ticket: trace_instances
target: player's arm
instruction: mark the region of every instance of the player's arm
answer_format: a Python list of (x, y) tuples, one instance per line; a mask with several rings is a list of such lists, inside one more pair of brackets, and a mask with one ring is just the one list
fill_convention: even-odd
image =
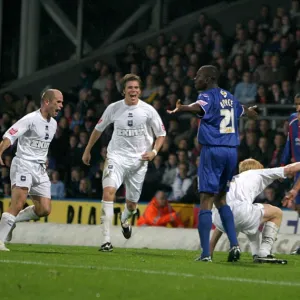
[(92, 133), (90, 137), (82, 157), (82, 160), (85, 165), (89, 165), (90, 163), (91, 155), (90, 153), (93, 147), (98, 140), (101, 136), (102, 133), (108, 125), (112, 123), (111, 114), (111, 105), (109, 105), (99, 120)]
[(293, 205), (293, 203), (298, 194), (300, 190), (300, 177), (293, 186), (291, 190), (289, 191), (288, 191), (283, 200), (283, 206), (291, 208)]
[(189, 105), (182, 105), (180, 100), (178, 100), (176, 104), (176, 108), (175, 109), (171, 111), (172, 110), (168, 110), (166, 111), (170, 114), (173, 114), (179, 112), (189, 112), (198, 114), (199, 116), (203, 116), (205, 112), (204, 111), (202, 107), (196, 102)]
[(11, 141), (9, 140), (11, 139), (5, 138), (1, 141), (0, 146), (0, 163), (3, 167), (4, 166), (3, 159), (2, 161), (2, 156), (5, 150), (11, 146)]
[(212, 258), (213, 254), (213, 253), (216, 246), (223, 233), (219, 230), (216, 227), (211, 238), (210, 243), (210, 254)]
[(165, 128), (163, 123), (159, 115), (155, 109), (153, 109), (149, 122), (152, 129), (156, 137), (156, 139), (152, 151), (145, 152), (142, 156), (142, 160), (152, 161), (157, 154), (160, 150), (164, 142), (166, 134)]
[(4, 165), (2, 158), (3, 152), (16, 142), (15, 141), (26, 132), (29, 128), (29, 117), (25, 116), (14, 124), (7, 130), (3, 136), (3, 139), (0, 145), (0, 165)]
[(292, 177), (298, 172), (300, 172), (300, 162), (296, 162), (296, 163), (289, 164), (284, 167), (284, 176), (287, 177)]

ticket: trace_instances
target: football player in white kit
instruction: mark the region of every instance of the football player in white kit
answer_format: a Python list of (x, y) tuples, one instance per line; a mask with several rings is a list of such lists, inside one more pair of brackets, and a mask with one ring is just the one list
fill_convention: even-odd
[(116, 191), (124, 182), (126, 190), (126, 201), (124, 210), (121, 216), (121, 223), (123, 235), (127, 239), (131, 238), (132, 228), (127, 220), (136, 212), (137, 203), (140, 197), (145, 175), (147, 171), (148, 161), (152, 161), (160, 149), (164, 141), (166, 134), (165, 128), (159, 115), (153, 107), (139, 99), (141, 92), (141, 81), (139, 77), (133, 74), (128, 74), (123, 77), (122, 87), (125, 98), (109, 105), (103, 114), (90, 137), (89, 141), (82, 158), (83, 162), (88, 166), (91, 158), (91, 149), (102, 133), (109, 124), (114, 124), (114, 129), (113, 134), (107, 149), (107, 159), (104, 166), (102, 182), (103, 188), (101, 220), (104, 240), (99, 251), (112, 251), (113, 249), (111, 242), (110, 229), (114, 213), (113, 207)]
[[(276, 180), (294, 176), (300, 169), (300, 163), (294, 163), (283, 167), (264, 169), (261, 163), (253, 159), (247, 159), (239, 163), (239, 174), (234, 177), (230, 184), (229, 192), (227, 193), (226, 200), (233, 212), (237, 234), (241, 232), (248, 236), (250, 243), (251, 251), (255, 262), (287, 263), (286, 261), (276, 259), (272, 256), (271, 252), (273, 244), (276, 239), (282, 220), (282, 209), (268, 204), (253, 203), (255, 199), (265, 188)], [(213, 209), (213, 222), (216, 228), (210, 241), (211, 255), (216, 245), (224, 230), (218, 211)], [(260, 243), (260, 233), (259, 228), (261, 224), (264, 224), (262, 235), (262, 240)]]
[[(5, 251), (10, 251), (5, 246), (5, 242), (11, 240), (11, 234), (16, 222), (32, 220), (37, 220), (41, 217), (49, 215), (51, 210), (51, 184), (46, 169), (46, 163), (49, 145), (55, 134), (57, 126), (55, 118), (63, 106), (63, 95), (59, 90), (51, 89), (44, 92), (41, 98), (41, 105), (40, 109), (26, 115), (10, 127), (6, 132), (0, 145), (0, 164), (3, 165), (2, 156), (3, 152), (18, 140), (16, 156), (13, 159), (10, 171), (10, 176), (12, 189), (11, 204), (7, 211), (2, 214), (0, 225), (0, 250)], [(33, 201), (34, 205), (27, 207), (23, 210), (28, 194), (30, 195)]]

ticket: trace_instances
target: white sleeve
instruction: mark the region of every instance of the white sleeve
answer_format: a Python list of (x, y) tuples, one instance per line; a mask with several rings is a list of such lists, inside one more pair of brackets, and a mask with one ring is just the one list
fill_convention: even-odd
[(3, 140), (4, 138), (8, 138), (11, 142), (11, 145), (15, 143), (14, 142), (28, 130), (30, 126), (30, 118), (29, 118), (26, 116), (25, 116), (22, 118), (14, 124), (7, 130), (3, 136)]
[(95, 130), (100, 131), (98, 132), (103, 132), (108, 125), (109, 125), (113, 122), (112, 119), (112, 105), (109, 105), (106, 109), (101, 117), (95, 127)]
[(276, 179), (285, 178), (284, 173), (284, 167), (279, 167), (277, 168), (262, 169), (256, 170), (252, 170), (253, 173), (259, 176), (262, 189), (264, 189), (276, 180)]
[(162, 136), (166, 136), (166, 131), (163, 123), (160, 116), (159, 115), (155, 109), (153, 108), (150, 120), (150, 125), (153, 130), (154, 133), (156, 137)]

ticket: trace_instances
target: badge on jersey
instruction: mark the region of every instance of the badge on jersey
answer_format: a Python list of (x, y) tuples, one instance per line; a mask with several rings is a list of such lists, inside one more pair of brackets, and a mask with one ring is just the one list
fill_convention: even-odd
[(227, 92), (226, 92), (223, 90), (220, 91), (220, 92), (223, 97), (226, 98), (227, 96)]
[(45, 140), (48, 140), (49, 138), (49, 134), (47, 132), (45, 135)]
[(48, 125), (46, 125), (45, 128), (46, 131), (50, 130), (49, 129)]
[(131, 127), (133, 126), (133, 120), (128, 120), (128, 126)]
[(128, 113), (128, 117), (131, 118), (133, 117), (133, 114), (132, 113)]
[(11, 128), (9, 131), (10, 136), (11, 135), (15, 135), (18, 131), (17, 129)]
[(26, 177), (27, 176), (21, 175), (20, 179), (22, 180), (20, 181), (26, 181)]

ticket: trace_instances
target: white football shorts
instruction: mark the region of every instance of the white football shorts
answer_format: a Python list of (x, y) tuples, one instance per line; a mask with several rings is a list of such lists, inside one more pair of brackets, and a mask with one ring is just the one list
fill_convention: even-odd
[(141, 194), (142, 189), (145, 176), (147, 171), (148, 165), (148, 161), (142, 161), (136, 158), (120, 157), (114, 156), (116, 157), (107, 158), (105, 162), (102, 180), (103, 188), (110, 186), (114, 187), (118, 190), (120, 186), (124, 183), (126, 191), (126, 199), (134, 202), (138, 202)]
[(19, 187), (27, 187), (29, 190), (29, 195), (34, 195), (51, 199), (51, 183), (44, 164), (42, 164), (35, 162), (26, 160), (16, 157), (14, 157), (11, 165), (10, 172), (11, 186), (15, 185)]
[[(264, 205), (257, 203), (258, 204), (241, 203), (238, 205), (230, 205), (233, 213), (236, 232), (241, 232), (247, 235), (251, 235), (255, 234), (258, 230), (263, 218), (264, 214)], [(220, 216), (217, 209), (213, 209), (213, 223), (220, 231), (225, 232)]]

